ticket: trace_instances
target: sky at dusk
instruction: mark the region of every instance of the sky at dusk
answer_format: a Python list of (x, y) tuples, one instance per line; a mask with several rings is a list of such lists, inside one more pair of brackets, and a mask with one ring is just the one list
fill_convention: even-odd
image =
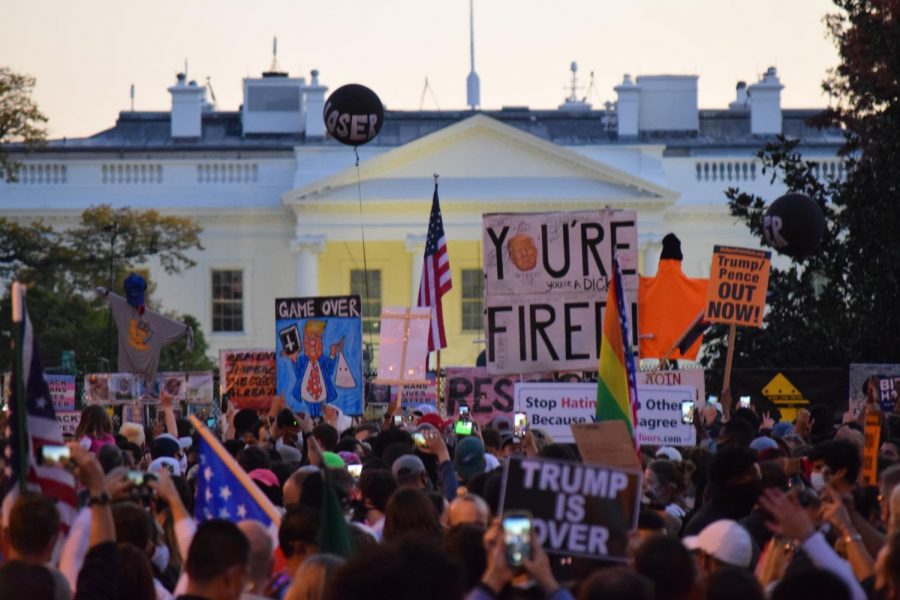
[[(0, 64), (37, 77), (35, 99), (48, 118), (50, 137), (81, 137), (112, 127), (119, 111), (130, 108), (129, 87), (136, 85), (136, 110), (169, 110), (170, 100), (167, 90), (188, 59), (189, 77), (203, 84), (210, 77), (220, 110), (235, 110), (241, 105), (241, 79), (268, 70), (272, 60), (272, 38), (278, 36), (278, 65), (292, 75), (308, 77), (310, 69), (320, 69), (320, 81), (331, 89), (352, 81), (374, 88), (388, 109), (419, 109), (426, 76), (431, 86), (423, 105), (425, 109), (464, 109), (469, 59), (469, 0), (257, 0), (155, 0), (147, 2), (100, 0), (28, 0), (6, 4), (0, 46)], [(826, 35), (823, 17), (836, 8), (826, 0), (475, 0), (475, 52), (483, 108), (493, 109), (508, 105), (555, 108), (567, 94), (570, 62), (578, 61), (580, 84), (586, 88), (593, 71), (595, 90), (582, 89), (596, 108), (616, 97), (613, 88), (625, 74), (699, 74), (699, 108), (724, 108), (733, 98), (736, 81), (755, 82), (768, 66), (775, 65), (784, 86), (783, 107), (822, 107), (828, 103), (819, 86), (828, 69), (837, 64), (837, 51)]]

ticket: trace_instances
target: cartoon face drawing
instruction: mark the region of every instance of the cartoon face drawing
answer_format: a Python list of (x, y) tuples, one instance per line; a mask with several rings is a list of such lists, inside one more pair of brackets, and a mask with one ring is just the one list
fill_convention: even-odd
[(128, 341), (129, 346), (139, 351), (145, 351), (149, 348), (147, 344), (152, 337), (153, 333), (148, 324), (142, 320), (136, 319), (131, 319), (129, 324)]
[(536, 246), (532, 237), (525, 234), (517, 234), (509, 239), (507, 246), (511, 261), (519, 271), (526, 272), (533, 270), (536, 266), (537, 262), (538, 252)]

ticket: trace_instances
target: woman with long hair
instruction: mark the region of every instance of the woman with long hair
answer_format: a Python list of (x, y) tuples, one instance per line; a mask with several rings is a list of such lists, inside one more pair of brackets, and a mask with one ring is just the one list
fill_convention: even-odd
[(86, 449), (94, 454), (98, 453), (103, 446), (110, 445), (115, 445), (115, 439), (112, 434), (113, 426), (111, 417), (101, 405), (89, 405), (82, 410), (80, 420), (75, 432), (75, 439)]
[(338, 567), (345, 562), (343, 558), (330, 554), (318, 554), (307, 558), (294, 574), (292, 582), (286, 593), (284, 600), (320, 600), (325, 597), (325, 591)]
[(423, 491), (413, 488), (400, 488), (391, 497), (387, 503), (383, 539), (388, 542), (408, 534), (420, 535), (433, 539), (440, 539), (442, 532), (439, 516), (433, 502)]

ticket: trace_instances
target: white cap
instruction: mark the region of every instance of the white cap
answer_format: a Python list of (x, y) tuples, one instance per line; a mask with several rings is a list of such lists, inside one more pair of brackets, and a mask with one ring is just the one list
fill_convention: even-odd
[(148, 468), (149, 473), (157, 473), (164, 469), (168, 470), (173, 476), (181, 476), (181, 469), (179, 461), (177, 459), (170, 457), (159, 457), (151, 462)]
[(670, 446), (663, 446), (658, 449), (655, 455), (656, 458), (661, 458), (670, 460), (678, 463), (682, 462), (682, 456), (680, 452), (675, 448)]
[(743, 527), (733, 520), (723, 519), (712, 523), (703, 529), (699, 535), (684, 538), (683, 543), (689, 550), (700, 550), (726, 564), (741, 568), (749, 568), (752, 558), (753, 544), (750, 535)]

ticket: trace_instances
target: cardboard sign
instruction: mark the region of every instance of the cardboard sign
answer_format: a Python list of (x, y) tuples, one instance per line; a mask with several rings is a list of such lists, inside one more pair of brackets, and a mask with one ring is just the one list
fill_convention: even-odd
[(48, 385), (54, 410), (59, 411), (73, 411), (75, 408), (75, 375), (45, 375), (44, 377)]
[(516, 510), (529, 510), (533, 516), (533, 530), (547, 553), (622, 561), (626, 560), (627, 534), (636, 526), (641, 489), (641, 470), (631, 470), (572, 462), (512, 457), (505, 464), (499, 513)]
[(865, 437), (863, 453), (862, 478), (865, 485), (875, 486), (878, 482), (877, 463), (879, 446), (878, 446), (880, 435), (880, 421), (881, 413), (877, 411), (873, 411), (866, 414), (865, 429)]
[(220, 377), (220, 393), (233, 403), (237, 409), (269, 410), (272, 399), (276, 394), (276, 359), (274, 350), (256, 348), (243, 350), (231, 349), (219, 351)]
[(571, 431), (580, 455), (586, 463), (603, 464), (620, 468), (641, 470), (642, 466), (627, 427), (624, 421), (602, 421), (604, 422), (572, 424)]
[[(436, 407), (436, 382), (432, 380), (425, 384), (415, 384), (405, 385), (401, 401), (401, 407), (413, 409), (421, 405), (426, 404)], [(391, 386), (390, 398), (392, 402), (396, 401), (399, 391), (399, 386)]]
[(771, 253), (766, 251), (715, 245), (713, 253), (707, 298), (706, 318), (709, 322), (761, 327), (766, 300), (771, 258)]
[[(600, 343), (600, 324), (605, 306), (614, 252), (618, 255), (622, 269), (624, 286), (633, 322), (637, 323), (638, 280), (637, 271), (638, 253), (635, 211), (602, 211), (487, 214), (483, 216), (483, 263), (485, 272), (484, 323), (488, 372), (495, 374), (518, 373), (596, 368)], [(635, 325), (633, 345), (638, 347), (639, 335)]]
[(73, 436), (80, 421), (81, 415), (80, 411), (70, 410), (62, 410), (56, 411), (55, 415), (63, 435)]
[[(575, 441), (571, 428), (575, 425), (596, 422), (596, 409), (597, 387), (592, 383), (571, 384), (538, 382), (540, 383), (515, 383), (515, 410), (525, 412), (529, 426), (542, 428), (557, 442), (570, 443)], [(681, 422), (681, 401), (695, 401), (696, 388), (685, 386), (638, 386), (637, 422), (635, 432), (639, 445), (695, 445), (696, 433), (694, 426)]]
[(333, 297), (289, 298), (275, 300), (276, 333), (276, 393), (284, 397), (287, 406), (295, 412), (302, 412), (314, 417), (322, 416), (325, 403), (335, 405), (347, 415), (356, 416), (363, 413), (362, 329), (360, 296), (339, 296)]

